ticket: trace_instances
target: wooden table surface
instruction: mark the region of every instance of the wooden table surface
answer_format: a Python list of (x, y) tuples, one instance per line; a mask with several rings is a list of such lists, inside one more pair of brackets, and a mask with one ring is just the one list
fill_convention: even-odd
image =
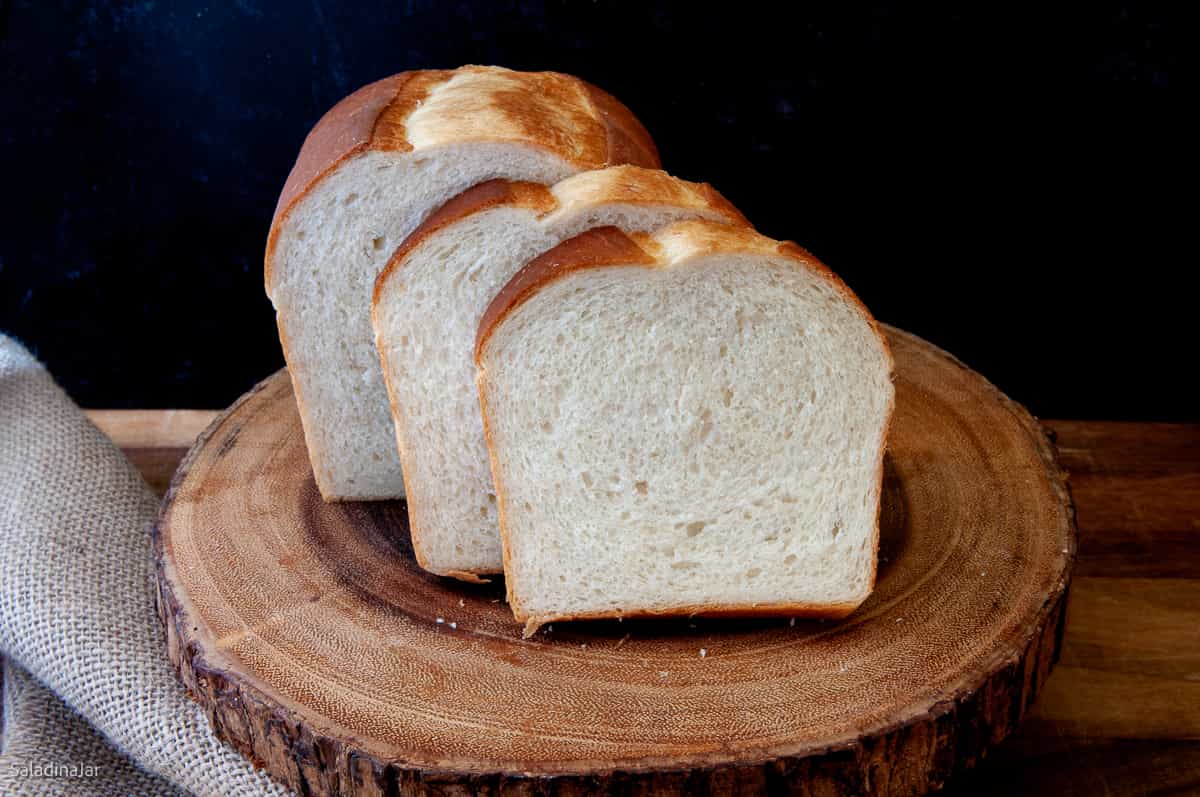
[[(1055, 434), (1077, 506), (1080, 540), (1078, 564), (1071, 591), (1066, 638), (1061, 660), (1039, 701), (1017, 734), (996, 749), (986, 762), (942, 793), (949, 795), (1042, 795), (1060, 797), (1104, 795), (1200, 795), (1200, 425), (1046, 421)], [(174, 468), (192, 441), (217, 413), (178, 411), (89, 411), (89, 416), (122, 448), (156, 491), (164, 492)]]

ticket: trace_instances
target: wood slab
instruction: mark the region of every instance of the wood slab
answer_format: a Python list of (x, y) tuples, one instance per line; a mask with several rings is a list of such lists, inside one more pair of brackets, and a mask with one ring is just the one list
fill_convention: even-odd
[(1053, 451), (1036, 421), (963, 364), (915, 337), (889, 329), (897, 365), (897, 408), (887, 461), (877, 590), (858, 612), (841, 622), (716, 620), (559, 624), (526, 641), (502, 601), (502, 585), (473, 587), (427, 575), (413, 563), (402, 503), (323, 504), (313, 483), (289, 381), (282, 372), (259, 385), (214, 422), (183, 461), (168, 494), (156, 534), (160, 605), (172, 661), (221, 736), (301, 794), (393, 794), (419, 790), (529, 793), (782, 791), (803, 794), (918, 794), (940, 786), (1010, 733), (1042, 688), (1061, 647), (1066, 593), (1076, 549), (1072, 509)]

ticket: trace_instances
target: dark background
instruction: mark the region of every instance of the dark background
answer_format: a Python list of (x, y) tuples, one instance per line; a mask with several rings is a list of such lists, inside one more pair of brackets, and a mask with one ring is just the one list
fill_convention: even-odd
[(801, 7), (785, 17), (784, 4), (551, 2), (369, 3), (300, 2), (164, 3), (16, 3), (0, 1), (4, 216), (0, 246), (0, 329), (23, 339), (82, 404), (97, 407), (221, 407), (283, 363), (261, 275), (262, 251), (275, 199), (307, 130), (335, 100), (367, 82), (397, 71), (474, 62), (574, 72), (623, 98), (655, 136), (668, 171), (715, 184), (768, 235), (798, 240), (837, 270), (882, 320), (907, 328), (948, 349), (1042, 416), (1197, 420), (1200, 404), (1190, 387), (1195, 366), (1195, 245), (1183, 246), (1183, 214), (1195, 227), (1195, 184), (1184, 172), (1196, 146), (1195, 129), (1185, 128), (1177, 68), (1182, 23), (1169, 8), (1100, 3), (1067, 10), (896, 5)]

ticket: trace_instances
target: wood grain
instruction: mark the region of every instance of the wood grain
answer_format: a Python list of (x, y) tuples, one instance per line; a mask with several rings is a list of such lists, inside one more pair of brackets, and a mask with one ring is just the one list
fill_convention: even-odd
[(86, 411), (89, 419), (118, 445), (156, 493), (164, 494), (179, 462), (196, 438), (212, 421), (218, 413), (208, 411), (186, 410), (97, 410)]
[(493, 789), (514, 793), (640, 791), (659, 793), (775, 790), (805, 794), (913, 794), (925, 792), (971, 766), (1009, 733), (1041, 690), (1060, 646), (1065, 593), (1075, 546), (1069, 504), (1050, 448), (1035, 421), (960, 363), (915, 338), (891, 332), (898, 367), (896, 420), (888, 454), (879, 579), (875, 593), (857, 613), (838, 623), (774, 620), (560, 624), (527, 641), (501, 601), (502, 585), (467, 586), (425, 574), (412, 561), (402, 503), (324, 504), (313, 484), (289, 382), (282, 373), (264, 382), (213, 423), (183, 463), (167, 497), (156, 540), (160, 561), (160, 600), (171, 658), (221, 736), (302, 794), (387, 794), (419, 788)]
[[(1062, 659), (1023, 725), (971, 772), (953, 781), (944, 793), (952, 797), (1026, 795), (1033, 797), (1071, 797), (1200, 794), (1200, 740), (1182, 723), (1164, 728), (1159, 718), (1164, 691), (1170, 704), (1177, 688), (1185, 696), (1200, 679), (1200, 645), (1194, 636), (1200, 625), (1200, 599), (1193, 599), (1200, 574), (1200, 532), (1192, 530), (1200, 519), (1200, 490), (1160, 494), (1152, 512), (1129, 512), (1125, 507), (1146, 505), (1145, 477), (1172, 474), (1200, 476), (1200, 425), (1055, 420), (1043, 422), (1057, 435), (1061, 463), (1068, 469), (1078, 511), (1081, 545), (1075, 573), (1098, 573), (1074, 577)], [(180, 414), (173, 410), (89, 411), (94, 421), (128, 452), (132, 446), (159, 454), (136, 462), (148, 482), (163, 489), (194, 438), (167, 420)], [(1165, 606), (1156, 601), (1138, 602), (1134, 611), (1124, 601), (1129, 594), (1147, 589), (1160, 596), (1180, 590), (1181, 599)], [(1110, 683), (1120, 688), (1122, 701), (1094, 692), (1093, 672), (1109, 673)], [(194, 412), (196, 432), (209, 424), (219, 412)], [(1110, 489), (1126, 497), (1122, 504), (1108, 499)]]

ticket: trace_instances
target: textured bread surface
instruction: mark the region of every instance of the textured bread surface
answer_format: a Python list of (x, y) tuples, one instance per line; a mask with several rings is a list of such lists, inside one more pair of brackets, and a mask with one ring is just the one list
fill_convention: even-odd
[(362, 88), (333, 107), (309, 134), (279, 200), (268, 241), (265, 262), (266, 287), (276, 309), (279, 332), (301, 412), (306, 441), (317, 484), (325, 500), (383, 499), (403, 496), (403, 482), (383, 380), (371, 330), (370, 307), (375, 278), (399, 243), (434, 209), (476, 183), (501, 178), (550, 184), (577, 172), (625, 161), (657, 167), (655, 147), (636, 119), (612, 97), (576, 78), (555, 73), (525, 73), (490, 67), (464, 67), (457, 70), (402, 73)]
[(515, 615), (531, 629), (553, 619), (651, 614), (764, 614), (843, 616), (867, 598), (874, 581), (884, 444), (894, 398), (891, 354), (870, 313), (830, 270), (794, 244), (773, 241), (741, 227), (686, 220), (649, 235), (628, 235), (609, 226), (582, 233), (531, 262), (502, 290), (484, 314), (477, 341), (478, 384), (498, 501), (507, 587)]
[(612, 225), (631, 232), (651, 231), (688, 217), (743, 224), (742, 216), (710, 186), (679, 180), (659, 171), (627, 165), (577, 174), (550, 187), (524, 182), (490, 181), (467, 190), (435, 212), (403, 243), (376, 283), (373, 317), (377, 344), (393, 409), (395, 437), (403, 464), (414, 550), (423, 567), (439, 574), (457, 576), (500, 572), (503, 564), (494, 491), (475, 382), (474, 346), (480, 318), (495, 295), (523, 265), (565, 240), (597, 225)]

